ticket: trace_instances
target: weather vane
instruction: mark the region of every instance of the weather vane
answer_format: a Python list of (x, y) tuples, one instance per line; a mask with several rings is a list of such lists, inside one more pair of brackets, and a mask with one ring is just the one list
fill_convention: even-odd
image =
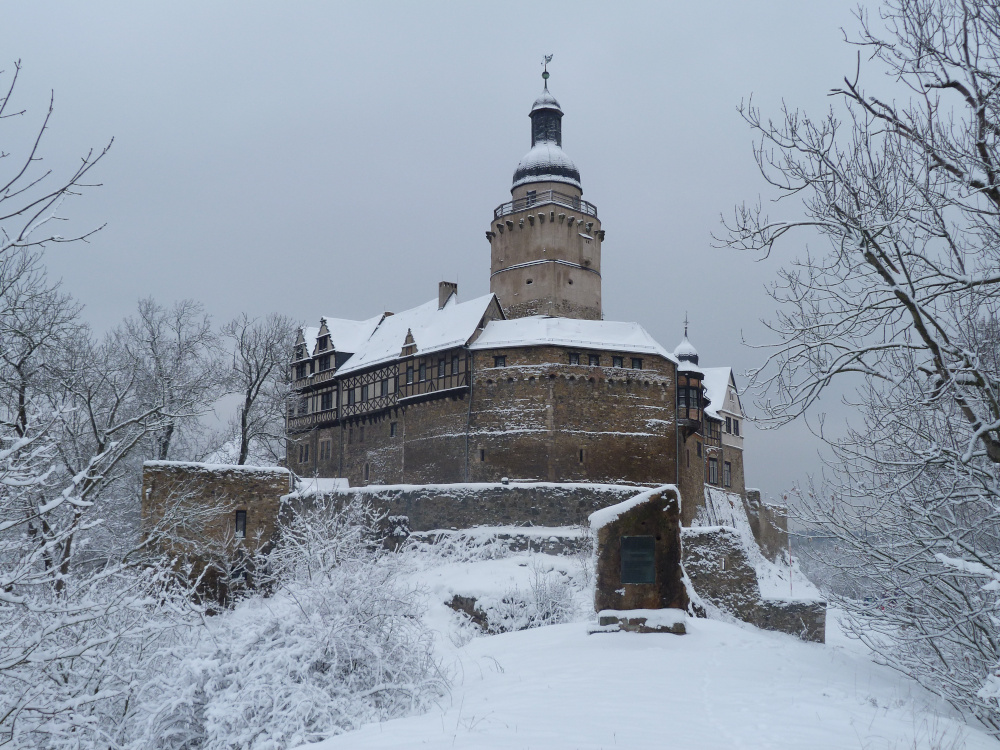
[(553, 58), (553, 54), (549, 54), (544, 56), (543, 63), (543, 71), (542, 76), (545, 83), (545, 88), (547, 91), (547, 81), (550, 75), (547, 70), (547, 64), (551, 62)]

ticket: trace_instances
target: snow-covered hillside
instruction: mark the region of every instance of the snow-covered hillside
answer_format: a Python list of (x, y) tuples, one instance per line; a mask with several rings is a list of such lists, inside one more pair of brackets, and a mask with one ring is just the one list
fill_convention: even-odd
[[(437, 631), (439, 653), (454, 682), (450, 697), (429, 713), (365, 727), (311, 746), (311, 750), (430, 748), (464, 748), (482, 750), (637, 748), (684, 748), (691, 750), (750, 748), (901, 750), (905, 748), (997, 748), (995, 740), (956, 721), (948, 708), (906, 679), (871, 662), (857, 644), (842, 637), (831, 612), (826, 645), (801, 642), (794, 637), (714, 620), (688, 620), (688, 635), (613, 633), (589, 634), (587, 573), (579, 558), (523, 554), (460, 562), (430, 557), (412, 580), (422, 586), (429, 608), (426, 617)], [(500, 602), (509, 591), (527, 592), (541, 580), (573, 589), (578, 622), (469, 639), (469, 627), (442, 603), (457, 593)]]

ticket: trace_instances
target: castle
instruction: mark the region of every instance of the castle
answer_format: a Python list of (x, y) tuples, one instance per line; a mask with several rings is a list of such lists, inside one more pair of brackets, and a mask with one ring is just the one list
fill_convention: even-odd
[(746, 496), (742, 444), (743, 413), (732, 372), (728, 367), (702, 368), (687, 335), (672, 353), (659, 344), (638, 323), (604, 321), (601, 300), (601, 257), (605, 236), (596, 205), (584, 200), (580, 172), (562, 147), (562, 107), (548, 89), (547, 71), (544, 90), (531, 106), (531, 147), (514, 171), (510, 200), (495, 208), (486, 236), (490, 246), (490, 295), (459, 302), (457, 285), (441, 281), (436, 298), (418, 307), (359, 321), (328, 316), (298, 334), (291, 365), (295, 397), (287, 415), (287, 467), (302, 477), (344, 477), (351, 485), (440, 484), (517, 480), (645, 485), (676, 484), (683, 495), (683, 522), (689, 526), (705, 503), (705, 483)]

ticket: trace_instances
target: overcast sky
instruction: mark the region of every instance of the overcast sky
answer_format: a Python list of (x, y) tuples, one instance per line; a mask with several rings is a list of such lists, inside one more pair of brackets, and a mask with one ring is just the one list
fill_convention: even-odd
[[(57, 104), (44, 154), (50, 167), (69, 169), (80, 154), (115, 137), (113, 148), (98, 172), (104, 187), (66, 208), (78, 226), (108, 224), (90, 244), (55, 248), (46, 255), (50, 269), (86, 307), (85, 317), (99, 330), (115, 324), (148, 294), (165, 303), (184, 298), (200, 299), (219, 322), (243, 311), (259, 316), (275, 310), (315, 325), (321, 315), (363, 318), (416, 305), (436, 295), (438, 280), (458, 280), (461, 299), (488, 293), (489, 245), (485, 237), (494, 207), (508, 199), (512, 172), (530, 144), (528, 109), (541, 89), (540, 57), (552, 52), (550, 88), (564, 109), (563, 146), (581, 171), (585, 197), (597, 205), (607, 237), (603, 245), (603, 299), (606, 319), (638, 321), (671, 350), (680, 338), (685, 311), (704, 366), (731, 364), (741, 373), (762, 358), (742, 343), (769, 340), (762, 323), (775, 309), (763, 286), (805, 245), (790, 245), (766, 262), (711, 246), (722, 213), (765, 190), (752, 158), (752, 135), (735, 108), (747, 96), (776, 117), (782, 101), (818, 113), (830, 105), (825, 93), (853, 69), (856, 52), (842, 42), (841, 27), (854, 28), (853, 1), (820, 1), (404, 3), (354, 2), (31, 2), (0, 3), (0, 68), (20, 58), (24, 66), (16, 103), (38, 119), (53, 88)], [(819, 466), (816, 443), (795, 425), (778, 432), (749, 431), (746, 480), (774, 495)]]

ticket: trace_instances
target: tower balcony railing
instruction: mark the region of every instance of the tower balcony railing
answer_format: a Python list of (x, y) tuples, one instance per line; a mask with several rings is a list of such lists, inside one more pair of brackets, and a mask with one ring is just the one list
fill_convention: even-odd
[(494, 212), (494, 219), (500, 218), (506, 215), (522, 211), (537, 205), (554, 204), (567, 207), (593, 217), (597, 217), (597, 210), (595, 206), (579, 197), (566, 194), (553, 190), (546, 190), (499, 205)]

